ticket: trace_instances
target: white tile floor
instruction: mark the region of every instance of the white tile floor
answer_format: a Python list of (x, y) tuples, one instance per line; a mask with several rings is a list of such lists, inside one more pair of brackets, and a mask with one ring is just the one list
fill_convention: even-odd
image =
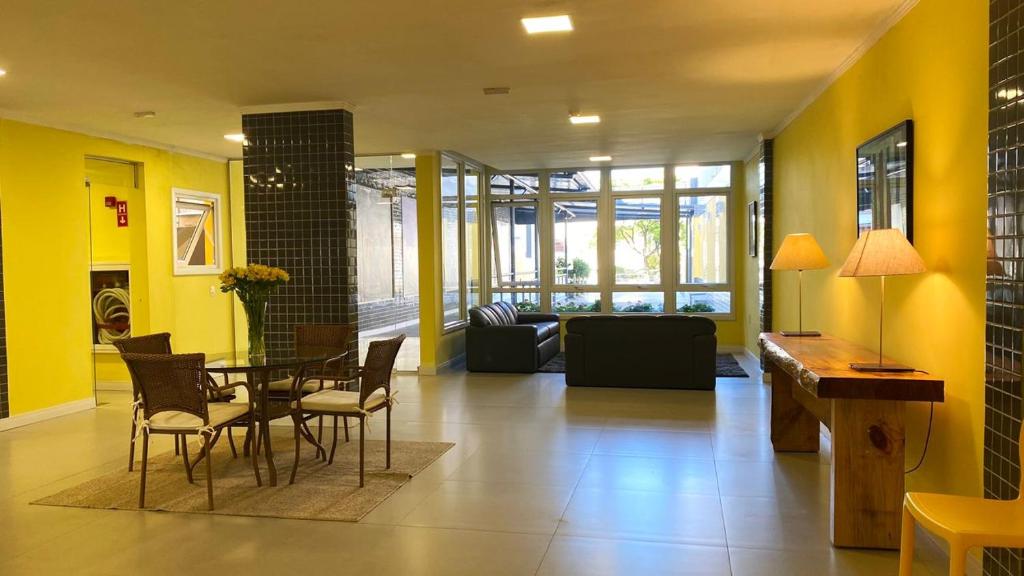
[[(434, 377), (398, 376), (394, 431), (396, 439), (452, 440), (457, 446), (357, 524), (119, 511), (100, 511), (31, 506), (28, 502), (125, 464), (129, 405), (127, 393), (105, 393), (98, 409), (0, 434), (0, 574), (191, 574), (275, 574), (322, 570), (359, 574), (603, 575), (608, 574), (803, 575), (896, 574), (895, 552), (835, 550), (828, 542), (828, 455), (774, 455), (767, 437), (769, 396), (751, 359), (742, 361), (752, 379), (719, 379), (717, 392), (565, 388), (562, 375), (445, 375)], [(936, 575), (933, 558), (916, 566), (916, 576)], [(373, 436), (382, 435), (383, 426), (373, 425)]]

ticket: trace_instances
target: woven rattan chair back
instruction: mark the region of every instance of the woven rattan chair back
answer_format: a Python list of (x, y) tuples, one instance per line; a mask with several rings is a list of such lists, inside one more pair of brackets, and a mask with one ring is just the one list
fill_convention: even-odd
[(207, 378), (204, 354), (180, 354), (176, 355), (156, 354), (127, 354), (122, 354), (134, 381), (138, 382), (143, 402), (144, 417), (149, 420), (153, 415), (166, 411), (179, 411), (201, 418), (205, 425), (209, 423), (206, 389), (205, 384)]
[(369, 342), (367, 354), (363, 367), (360, 372), (360, 404), (362, 405), (370, 395), (379, 388), (384, 388), (386, 394), (390, 395), (390, 384), (392, 372), (397, 356), (402, 344), (406, 337), (403, 333), (390, 339)]
[[(114, 341), (113, 344), (120, 354), (130, 353), (141, 354), (171, 354), (172, 352), (170, 341), (171, 335), (165, 332), (141, 336), (127, 338), (120, 340)], [(139, 387), (133, 375), (132, 377), (133, 394), (136, 401), (139, 397)]]
[(295, 326), (295, 343), (297, 347), (318, 347), (345, 348), (352, 331), (351, 325), (345, 324), (301, 324)]

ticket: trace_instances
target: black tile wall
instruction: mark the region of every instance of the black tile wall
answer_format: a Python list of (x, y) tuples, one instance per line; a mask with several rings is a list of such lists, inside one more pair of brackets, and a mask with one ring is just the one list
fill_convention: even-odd
[[(354, 177), (352, 114), (344, 109), (243, 115), (242, 123), (246, 141), (243, 146), (243, 163), (248, 262), (277, 266), (289, 271), (292, 280), (271, 297), (266, 330), (267, 351), (287, 349), (292, 346), (294, 325), (310, 323), (341, 323), (358, 325), (356, 249), (356, 203), (351, 183)], [(358, 358), (358, 336), (354, 331), (349, 347), (349, 358)]]
[[(1020, 112), (1024, 102), (1023, 19), (1022, 0), (990, 0), (989, 104), (988, 247), (986, 298), (986, 367), (984, 453), (984, 494), (988, 499), (1011, 499), (1018, 496), (1020, 482), (1019, 437), (1021, 425), (1022, 390), (1021, 386), (1024, 315), (1024, 115)], [(1017, 549), (985, 549), (983, 565), (986, 575), (1017, 576), (1023, 574), (1022, 551)]]
[[(9, 416), (8, 375), (6, 341), (6, 328), (3, 274), (3, 266), (2, 257), (0, 257), (0, 418), (5, 418)], [(2, 238), (2, 230), (0, 230), (0, 238)]]
[[(770, 267), (773, 256), (773, 146), (773, 140), (767, 139), (761, 142), (759, 173), (761, 180), (759, 187), (759, 217), (762, 230), (762, 235), (758, 257), (759, 277), (759, 294), (760, 324), (762, 332), (770, 332), (772, 328), (772, 273)], [(764, 361), (762, 356), (761, 363), (764, 368)]]

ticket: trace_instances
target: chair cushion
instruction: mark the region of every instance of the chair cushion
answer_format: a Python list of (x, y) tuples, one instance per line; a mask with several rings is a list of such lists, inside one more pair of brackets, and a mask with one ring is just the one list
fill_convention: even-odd
[[(149, 423), (151, 429), (161, 431), (195, 432), (203, 427), (203, 421), (198, 417), (181, 411), (164, 411), (151, 416)], [(219, 402), (208, 404), (208, 409), (210, 426), (217, 427), (232, 421), (248, 413), (250, 408), (247, 404)]]
[[(302, 410), (340, 414), (359, 414), (359, 391), (344, 391), (331, 389), (317, 392), (302, 398)], [(367, 410), (371, 410), (382, 405), (387, 401), (384, 389), (380, 388), (370, 394), (363, 407)], [(292, 402), (292, 407), (296, 408), (297, 402)]]
[[(290, 393), (293, 382), (293, 378), (286, 378), (270, 382), (268, 388), (271, 393)], [(320, 390), (320, 380), (309, 380), (302, 385), (302, 393), (309, 394)], [(323, 386), (329, 387), (332, 383), (325, 381)]]

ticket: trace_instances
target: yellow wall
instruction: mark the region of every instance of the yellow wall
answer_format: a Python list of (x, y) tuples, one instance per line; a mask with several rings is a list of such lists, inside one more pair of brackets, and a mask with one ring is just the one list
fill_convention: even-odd
[(746, 204), (743, 200), (744, 181), (745, 181), (742, 163), (734, 162), (732, 173), (732, 191), (729, 201), (729, 208), (731, 212), (732, 232), (729, 239), (733, 260), (731, 264), (733, 279), (733, 320), (716, 320), (718, 346), (744, 346), (744, 320), (746, 308), (743, 289), (746, 272), (743, 264), (747, 258), (746, 233)]
[[(907, 477), (910, 489), (981, 495), (984, 395), (987, 73), (988, 3), (956, 0), (923, 0), (775, 139), (775, 249), (788, 232), (813, 232), (832, 263), (831, 269), (805, 273), (805, 324), (877, 349), (878, 279), (837, 278), (836, 273), (856, 239), (855, 219), (855, 149), (859, 144), (908, 117), (915, 121), (914, 242), (930, 271), (920, 276), (891, 278), (886, 285), (886, 353), (894, 359), (942, 376), (946, 382), (946, 402), (937, 406), (932, 442), (923, 469)], [(775, 329), (796, 326), (796, 275), (775, 274)], [(912, 405), (908, 412), (908, 461), (919, 457), (927, 423), (928, 405)]]
[[(149, 290), (139, 295), (149, 319), (149, 331), (171, 331), (175, 349), (214, 352), (233, 347), (231, 303), (227, 295), (208, 290), (217, 284), (214, 276), (173, 277), (171, 186), (227, 195), (228, 175), (225, 163), (48, 128), (0, 119), (0, 209), (3, 221), (3, 247), (11, 414), (15, 415), (92, 396), (93, 371), (89, 298), (90, 234), (89, 198), (84, 187), (86, 155), (128, 160), (142, 163), (145, 206), (129, 206), (129, 226), (145, 226), (149, 240), (146, 261)], [(225, 240), (229, 240), (227, 211), (222, 212)], [(230, 245), (225, 245), (225, 256), (230, 256)]]
[(443, 321), (441, 287), (440, 188), (440, 157), (436, 154), (419, 154), (416, 159), (417, 215), (420, 292), (420, 373), (431, 374), (451, 360), (463, 354), (465, 350), (464, 330), (458, 330), (444, 334)]

